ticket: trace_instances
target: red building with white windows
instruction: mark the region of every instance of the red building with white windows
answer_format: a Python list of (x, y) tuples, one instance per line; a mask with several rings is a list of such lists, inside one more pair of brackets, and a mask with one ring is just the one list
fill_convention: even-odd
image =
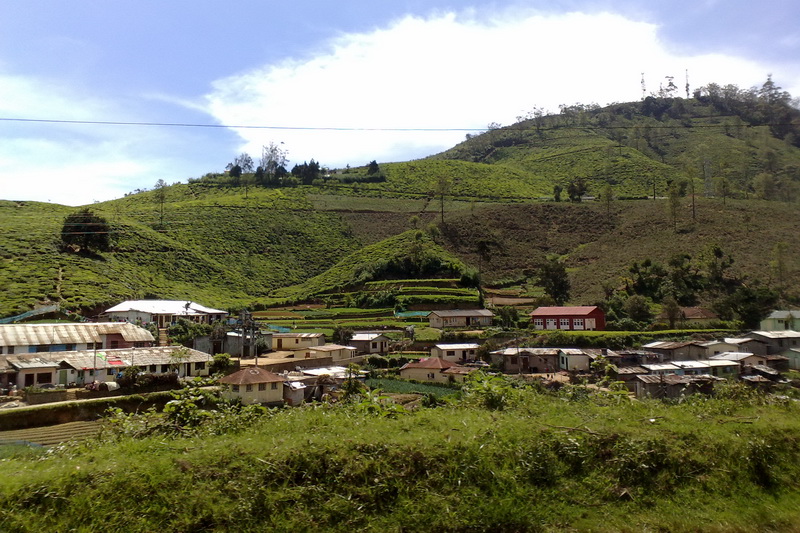
[(598, 306), (571, 306), (569, 307), (539, 307), (530, 314), (534, 329), (541, 330), (565, 330), (576, 331), (605, 330), (605, 314)]

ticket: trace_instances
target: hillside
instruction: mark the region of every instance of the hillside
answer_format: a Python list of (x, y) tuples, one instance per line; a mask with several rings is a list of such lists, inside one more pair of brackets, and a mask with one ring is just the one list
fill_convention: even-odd
[[(736, 275), (775, 284), (772, 251), (779, 241), (787, 245), (783, 282), (788, 296), (796, 298), (800, 271), (797, 201), (800, 197), (800, 133), (776, 120), (794, 120), (795, 110), (782, 119), (778, 112), (789, 108), (752, 95), (725, 96), (708, 89), (693, 99), (659, 98), (607, 107), (579, 106), (565, 107), (560, 115), (523, 118), (512, 126), (493, 128), (442, 153), (417, 161), (382, 164), (380, 174), (367, 175), (365, 168), (341, 170), (303, 185), (296, 179), (282, 187), (253, 186), (251, 179), (215, 175), (90, 206), (110, 223), (111, 248), (100, 251), (66, 251), (59, 240), (62, 222), (75, 209), (42, 203), (0, 202), (0, 289), (0, 317), (20, 313), (42, 303), (55, 302), (93, 314), (104, 306), (129, 298), (193, 299), (217, 307), (261, 306), (289, 299), (302, 299), (362, 281), (402, 275), (398, 273), (363, 271), (372, 253), (410, 254), (413, 239), (390, 240), (413, 228), (423, 232), (417, 244), (461, 273), (468, 267), (479, 271), (485, 283), (517, 288), (520, 293), (541, 294), (535, 286), (537, 271), (549, 254), (561, 257), (570, 272), (573, 303), (591, 303), (603, 296), (603, 284), (617, 284), (633, 261), (649, 259), (664, 262), (681, 252), (696, 258), (714, 244), (732, 256)], [(678, 184), (675, 213), (668, 212), (669, 183)], [(603, 201), (566, 202), (570, 192), (587, 197), (603, 195)], [(556, 187), (561, 188), (561, 202), (552, 202)], [(379, 244), (380, 253), (363, 247)], [(624, 200), (654, 196), (656, 200)]]

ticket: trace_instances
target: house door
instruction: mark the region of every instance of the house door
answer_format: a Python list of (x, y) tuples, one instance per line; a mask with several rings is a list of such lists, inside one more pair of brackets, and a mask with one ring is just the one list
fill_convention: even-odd
[(33, 386), (34, 384), (34, 375), (32, 374), (26, 374), (25, 377), (25, 387)]
[(59, 369), (59, 374), (58, 383), (66, 386), (68, 377), (68, 373), (66, 369), (61, 369), (60, 371)]

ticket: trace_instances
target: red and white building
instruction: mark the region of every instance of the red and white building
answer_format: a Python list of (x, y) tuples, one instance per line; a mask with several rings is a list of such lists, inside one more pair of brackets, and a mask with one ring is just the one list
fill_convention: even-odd
[(578, 331), (605, 330), (605, 314), (598, 306), (583, 306), (553, 307), (539, 307), (530, 314), (534, 329), (541, 330), (563, 330)]

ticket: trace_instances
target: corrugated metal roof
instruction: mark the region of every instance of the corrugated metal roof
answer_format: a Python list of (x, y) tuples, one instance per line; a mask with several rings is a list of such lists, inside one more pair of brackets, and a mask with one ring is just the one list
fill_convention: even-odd
[(11, 355), (7, 356), (7, 363), (16, 370), (51, 368), (57, 368), (59, 363), (46, 359), (35, 354), (28, 355), (30, 356), (22, 355)]
[(126, 322), (113, 322), (111, 323), (70, 323), (48, 324), (16, 324), (0, 325), (0, 346), (25, 346), (92, 343), (102, 342), (101, 335), (120, 334), (127, 342), (153, 342), (154, 338), (148, 330)]
[(387, 339), (389, 338), (384, 335), (379, 333), (357, 333), (352, 335), (351, 341), (372, 341), (379, 337), (383, 337)]
[(469, 350), (477, 349), (481, 346), (476, 343), (464, 343), (460, 344), (436, 344), (435, 347), (444, 350)]
[(105, 313), (119, 313), (131, 311), (135, 311), (152, 314), (163, 315), (177, 315), (190, 316), (210, 314), (229, 314), (225, 311), (206, 307), (191, 301), (155, 300), (135, 300), (123, 302), (106, 310)]
[(440, 317), (472, 317), (476, 316), (485, 317), (492, 317), (493, 313), (489, 310), (485, 309), (473, 309), (471, 310), (438, 310), (430, 312), (428, 316), (434, 314)]
[(443, 359), (441, 358), (431, 357), (429, 358), (424, 358), (417, 361), (412, 361), (405, 364), (401, 369), (419, 368), (420, 369), (438, 369), (440, 370), (450, 368), (459, 365)]
[(800, 338), (800, 332), (795, 331), (791, 330), (785, 330), (783, 331), (754, 331), (750, 333), (753, 335), (757, 335), (772, 339), (796, 338)]

